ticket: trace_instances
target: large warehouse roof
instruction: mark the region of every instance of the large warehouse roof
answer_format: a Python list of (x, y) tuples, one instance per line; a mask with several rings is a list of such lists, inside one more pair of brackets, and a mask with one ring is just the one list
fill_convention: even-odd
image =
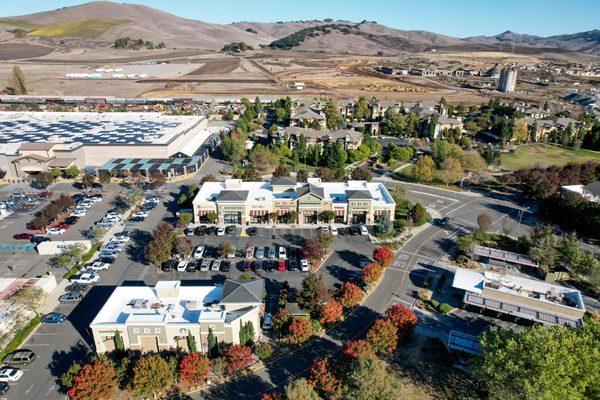
[(62, 143), (75, 147), (79, 144), (167, 144), (176, 137), (194, 127), (205, 118), (201, 116), (169, 116), (159, 113), (98, 113), (68, 112), (64, 113), (46, 112), (0, 112), (0, 144), (7, 143), (42, 143), (47, 142)]

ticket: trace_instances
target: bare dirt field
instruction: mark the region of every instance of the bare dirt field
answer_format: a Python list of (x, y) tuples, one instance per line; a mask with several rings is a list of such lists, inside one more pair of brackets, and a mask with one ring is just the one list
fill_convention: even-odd
[(0, 43), (0, 60), (5, 60), (18, 59), (38, 57), (44, 56), (50, 53), (55, 50), (51, 47), (26, 43)]
[(227, 74), (232, 72), (241, 66), (240, 59), (231, 58), (229, 59), (225, 59), (205, 60), (203, 65), (186, 75), (188, 77), (210, 74)]

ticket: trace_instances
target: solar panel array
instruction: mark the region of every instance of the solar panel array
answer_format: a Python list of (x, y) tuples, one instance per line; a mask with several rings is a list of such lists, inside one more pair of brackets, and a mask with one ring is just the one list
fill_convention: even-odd
[(98, 144), (137, 144), (152, 143), (162, 137), (167, 129), (178, 128), (184, 121), (162, 120), (147, 120), (105, 119), (97, 118), (93, 120), (79, 120), (60, 117), (49, 121), (37, 120), (33, 118), (29, 119), (5, 120), (0, 120), (0, 143), (45, 142)]
[(176, 174), (180, 174), (184, 173), (184, 166), (188, 172), (193, 172), (203, 163), (208, 156), (208, 152), (207, 152), (201, 156), (181, 158), (152, 159), (148, 158), (120, 158), (112, 159), (101, 167), (100, 170), (113, 171), (121, 171), (125, 170), (134, 172), (137, 171), (161, 171), (161, 172), (173, 170)]

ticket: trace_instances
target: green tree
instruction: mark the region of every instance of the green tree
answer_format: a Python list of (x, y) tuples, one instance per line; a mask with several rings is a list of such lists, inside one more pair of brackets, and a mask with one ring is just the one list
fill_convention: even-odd
[(94, 183), (96, 178), (94, 174), (90, 173), (86, 173), (82, 178), (82, 182), (83, 184), (86, 188), (90, 188), (92, 187)]
[(222, 151), (224, 156), (226, 160), (234, 162), (239, 162), (245, 157), (246, 153), (246, 147), (245, 138), (241, 137), (241, 135), (235, 133), (231, 135), (226, 134), (222, 135), (221, 146)]
[(392, 232), (393, 230), (393, 224), (389, 217), (388, 212), (383, 212), (385, 213), (382, 213), (378, 221), (377, 222), (376, 228), (377, 232), (386, 235)]
[(362, 181), (371, 181), (372, 177), (371, 173), (365, 168), (363, 167), (357, 167), (352, 171), (351, 175), (352, 179)]
[(55, 179), (53, 175), (51, 173), (47, 172), (41, 172), (36, 175), (34, 179), (36, 184), (41, 188), (46, 188), (53, 183)]
[(416, 181), (421, 182), (431, 182), (433, 179), (435, 171), (435, 163), (431, 157), (426, 155), (424, 155), (419, 157), (415, 164), (413, 166), (413, 175)]
[(369, 120), (371, 117), (371, 111), (369, 105), (364, 96), (360, 96), (355, 106), (354, 114), (354, 118), (358, 120)]
[(411, 211), (410, 212), (410, 217), (411, 217), (413, 221), (415, 226), (420, 226), (422, 225), (431, 219), (431, 217), (424, 206), (421, 204), (417, 202), (413, 207)]
[(432, 157), (438, 167), (441, 165), (448, 155), (448, 143), (444, 140), (440, 139), (436, 139), (433, 144)]
[(393, 374), (389, 372), (384, 362), (376, 358), (365, 356), (359, 356), (351, 361), (350, 369), (344, 383), (342, 390), (342, 399), (365, 400), (377, 400), (400, 399), (401, 395), (399, 383)]
[(285, 387), (285, 394), (287, 400), (320, 400), (321, 398), (317, 393), (312, 385), (304, 378), (300, 378)]
[(64, 174), (65, 178), (69, 179), (73, 179), (77, 177), (80, 173), (81, 172), (77, 166), (73, 165), (74, 166), (71, 166), (65, 170), (64, 169)]
[(155, 398), (173, 383), (173, 379), (171, 369), (167, 361), (158, 354), (149, 354), (141, 357), (133, 367), (133, 374), (132, 387), (133, 391), (137, 396), (146, 397), (151, 395)]
[(8, 80), (8, 86), (11, 90), (13, 95), (28, 95), (28, 89), (26, 80), (19, 66), (14, 66)]
[(441, 177), (442, 181), (448, 185), (451, 183), (455, 183), (460, 181), (462, 177), (464, 172), (461, 163), (456, 159), (452, 157), (448, 157), (442, 162), (441, 167)]
[(527, 125), (524, 119), (516, 119), (513, 124), (512, 131), (512, 136), (518, 144), (519, 143), (523, 143), (527, 141), (528, 137), (528, 130)]
[[(195, 338), (191, 332), (188, 332), (187, 341), (188, 349), (190, 353), (193, 353), (197, 351), (197, 346)], [(209, 334), (212, 334), (212, 330), (210, 328), (209, 330)]]
[(218, 343), (217, 339), (214, 335), (212, 328), (209, 328), (207, 339), (208, 354), (210, 358), (214, 358), (218, 356)]
[(114, 343), (115, 341), (115, 349), (119, 351), (123, 351), (124, 349), (124, 345), (122, 337), (119, 330), (115, 330)]
[(330, 98), (327, 102), (323, 108), (323, 113), (325, 114), (327, 129), (337, 129), (342, 121), (339, 105), (335, 99)]

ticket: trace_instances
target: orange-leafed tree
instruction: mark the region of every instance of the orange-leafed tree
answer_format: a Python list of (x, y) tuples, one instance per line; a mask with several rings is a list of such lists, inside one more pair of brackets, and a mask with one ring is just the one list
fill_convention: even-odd
[(386, 310), (386, 315), (392, 322), (396, 327), (398, 331), (398, 339), (401, 341), (408, 339), (415, 329), (417, 324), (417, 317), (415, 313), (411, 310), (405, 306), (401, 304), (396, 304)]
[(289, 343), (294, 345), (298, 345), (303, 343), (311, 337), (313, 333), (313, 328), (311, 323), (308, 319), (304, 318), (297, 318), (292, 321), (289, 327), (289, 334), (288, 339)]
[(390, 248), (381, 246), (383, 247), (377, 247), (373, 252), (373, 259), (385, 268), (390, 266), (394, 258), (394, 252)]
[(379, 280), (383, 273), (383, 268), (380, 264), (375, 262), (370, 264), (363, 268), (361, 276), (364, 285), (369, 286), (373, 284)]
[(227, 372), (231, 374), (244, 370), (246, 368), (253, 362), (254, 358), (252, 354), (251, 348), (241, 345), (233, 344), (225, 350), (225, 364)]
[(190, 387), (195, 387), (200, 385), (205, 382), (210, 370), (210, 362), (208, 358), (197, 352), (193, 352), (185, 356), (180, 363), (179, 368), (179, 377), (181, 382)]
[(350, 282), (345, 282), (342, 287), (338, 294), (338, 299), (342, 306), (348, 308), (354, 307), (361, 301), (363, 294), (361, 289), (356, 285)]
[(343, 315), (343, 308), (340, 302), (335, 300), (331, 300), (321, 306), (321, 314), (320, 323), (323, 324), (336, 323)]
[(118, 381), (116, 375), (114, 364), (108, 360), (98, 360), (90, 364), (84, 366), (78, 376), (75, 377), (73, 386), (68, 391), (68, 395), (70, 399), (77, 400), (93, 399), (106, 400), (112, 399), (116, 390)]
[(353, 340), (346, 343), (342, 346), (342, 355), (347, 358), (368, 357), (376, 357), (375, 353), (371, 345), (368, 341), (360, 339), (361, 340)]
[(316, 359), (312, 365), (309, 374), (309, 381), (322, 398), (327, 399), (338, 399), (341, 394), (342, 381), (336, 376), (334, 364), (329, 357), (321, 359)]
[(278, 392), (273, 392), (271, 393), (264, 393), (262, 396), (261, 400), (282, 400), (282, 395)]
[(388, 354), (396, 349), (398, 340), (397, 334), (398, 330), (391, 320), (388, 318), (379, 318), (372, 326), (367, 333), (366, 339), (377, 353), (384, 354)]

